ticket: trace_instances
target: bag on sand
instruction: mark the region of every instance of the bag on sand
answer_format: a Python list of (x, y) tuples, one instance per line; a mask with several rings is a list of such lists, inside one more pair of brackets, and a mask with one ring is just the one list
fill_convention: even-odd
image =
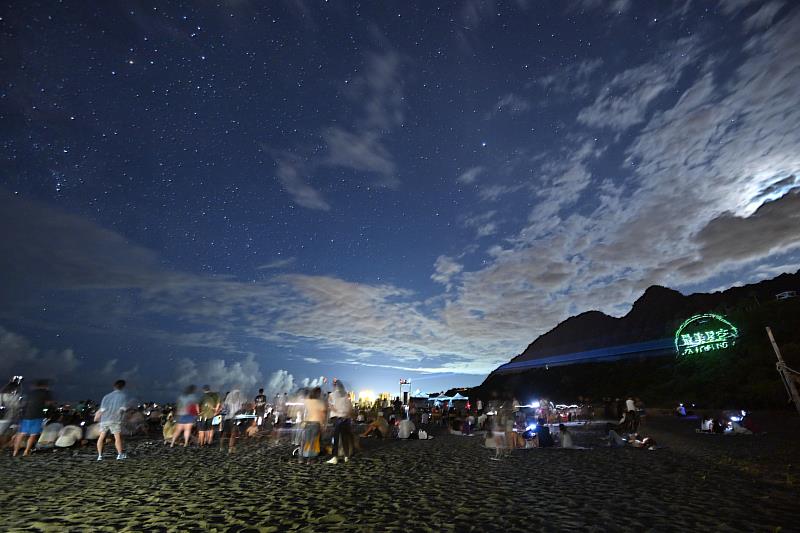
[(422, 429), (421, 428), (418, 432), (417, 436), (419, 440), (427, 440), (428, 436), (426, 431)]

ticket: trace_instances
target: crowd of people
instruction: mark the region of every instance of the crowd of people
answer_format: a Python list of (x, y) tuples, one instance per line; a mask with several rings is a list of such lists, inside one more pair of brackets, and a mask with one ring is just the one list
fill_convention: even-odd
[[(103, 461), (107, 440), (112, 440), (117, 460), (126, 460), (125, 437), (135, 435), (152, 436), (159, 432), (168, 447), (210, 447), (217, 439), (220, 449), (233, 453), (239, 440), (245, 437), (267, 437), (272, 443), (289, 434), (298, 463), (310, 463), (327, 456), (327, 463), (348, 462), (360, 447), (360, 438), (428, 440), (436, 433), (470, 436), (476, 434), (484, 435), (486, 447), (495, 449), (494, 459), (502, 459), (516, 449), (557, 447), (579, 449), (570, 425), (590, 423), (596, 417), (590, 401), (582, 398), (574, 405), (555, 405), (543, 399), (524, 406), (511, 396), (483, 401), (404, 403), (398, 398), (354, 405), (343, 383), (335, 379), (329, 392), (317, 387), (276, 394), (270, 399), (261, 388), (254, 397), (247, 397), (239, 388), (220, 394), (207, 385), (198, 390), (194, 385), (185, 386), (173, 404), (144, 403), (136, 405), (126, 391), (126, 381), (118, 380), (98, 404), (88, 399), (74, 406), (56, 404), (46, 380), (37, 380), (28, 391), (23, 391), (21, 378), (15, 377), (1, 390), (0, 404), (0, 447), (11, 446), (13, 456), (26, 456), (38, 449), (84, 447), (95, 441), (98, 461)], [(614, 406), (619, 420), (606, 425), (607, 446), (630, 446), (653, 449), (656, 445), (652, 438), (641, 435), (640, 428), (645, 418), (643, 404), (633, 396), (618, 402), (604, 401), (604, 411)]]

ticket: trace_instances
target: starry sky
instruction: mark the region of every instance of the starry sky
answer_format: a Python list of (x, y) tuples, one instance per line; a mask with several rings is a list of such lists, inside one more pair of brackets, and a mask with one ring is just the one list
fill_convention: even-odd
[(56, 394), (69, 399), (102, 394), (121, 375), (141, 398), (170, 398), (186, 383), (275, 392), (337, 376), (354, 389), (395, 392), (402, 377), (424, 392), (475, 384), (568, 316), (595, 309), (620, 317), (650, 284), (662, 284), (686, 293), (719, 289), (798, 270), (800, 257), (800, 4), (787, 0), (747, 0), (634, 2), (630, 0), (408, 2), (281, 1), (157, 2), (26, 2), (2, 2), (0, 18), (0, 372), (53, 377)]

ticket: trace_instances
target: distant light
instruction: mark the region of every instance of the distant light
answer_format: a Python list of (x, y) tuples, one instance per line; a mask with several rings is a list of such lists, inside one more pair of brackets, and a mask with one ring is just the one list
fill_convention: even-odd
[(375, 400), (375, 395), (374, 391), (370, 390), (363, 390), (359, 392), (358, 397), (359, 401), (371, 402)]

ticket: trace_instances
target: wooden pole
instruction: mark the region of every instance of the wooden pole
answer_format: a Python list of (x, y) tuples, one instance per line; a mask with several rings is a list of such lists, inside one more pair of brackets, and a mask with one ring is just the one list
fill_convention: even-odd
[(796, 387), (794, 377), (788, 374), (785, 362), (782, 357), (782, 355), (776, 342), (770, 327), (765, 327), (769, 338), (778, 360), (777, 368), (788, 389), (788, 390), (798, 412), (800, 415), (800, 396)]

